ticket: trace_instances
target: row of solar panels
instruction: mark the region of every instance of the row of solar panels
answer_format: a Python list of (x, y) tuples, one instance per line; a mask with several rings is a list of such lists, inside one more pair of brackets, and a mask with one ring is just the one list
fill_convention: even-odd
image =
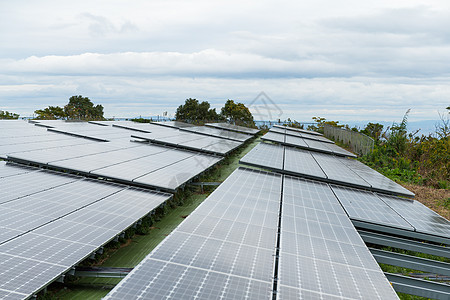
[(120, 144), (97, 143), (86, 145), (79, 145), (26, 152), (8, 155), (9, 160), (25, 163), (30, 163), (70, 172), (111, 179), (115, 181), (173, 192), (181, 186), (222, 160), (222, 158), (205, 154), (154, 145), (140, 144), (136, 143)]
[(67, 272), (75, 265), (84, 260), (156, 208), (171, 198), (170, 194), (156, 192), (69, 175), (2, 162), (0, 162), (0, 234), (0, 299), (24, 299), (30, 297), (41, 289)]
[(376, 171), (356, 160), (320, 153), (284, 146), (265, 143), (260, 143), (242, 158), (240, 162), (249, 165), (266, 168), (287, 174), (295, 175), (348, 186), (361, 188), (391, 194), (413, 197), (414, 194)]
[[(220, 157), (207, 154), (225, 155), (244, 143), (227, 139), (229, 135), (244, 135), (247, 141), (252, 135), (223, 130), (219, 133), (217, 128), (210, 128), (216, 136), (208, 136), (182, 130), (172, 127), (160, 126), (152, 124), (141, 124), (133, 122), (79, 122), (45, 121), (34, 122), (39, 126), (19, 121), (0, 121), (1, 132), (0, 157), (22, 163), (30, 163), (55, 169), (83, 174), (91, 176), (98, 176), (135, 185), (165, 190), (172, 192), (190, 180), (220, 161)], [(148, 145), (142, 144), (146, 140), (165, 145)], [(131, 143), (133, 137), (141, 143)], [(193, 126), (189, 128), (198, 128)]]
[[(53, 148), (66, 145), (71, 146), (74, 142), (81, 143), (99, 142), (128, 143), (132, 135), (140, 141), (147, 141), (197, 151), (205, 152), (217, 155), (226, 155), (252, 137), (252, 135), (234, 132), (229, 130), (220, 129), (202, 126), (196, 127), (190, 127), (189, 131), (172, 127), (160, 126), (152, 124), (142, 124), (129, 121), (117, 122), (93, 122), (89, 123), (83, 122), (45, 121), (33, 121), (35, 128), (26, 122), (16, 121), (12, 122), (0, 121), (0, 126), (3, 130), (0, 136), (4, 140), (0, 145), (0, 157), (5, 158), (7, 154), (33, 150)], [(83, 138), (83, 142), (73, 139), (73, 137)]]
[(223, 183), (173, 232), (155, 249), (124, 279), (107, 295), (105, 299), (161, 299), (165, 298), (182, 299), (273, 299), (274, 295), (279, 299), (397, 299), (396, 294), (362, 240), (330, 187), (326, 184), (278, 174), (239, 168)]
[(332, 154), (337, 156), (350, 157), (358, 157), (350, 152), (334, 144), (327, 143), (293, 136), (270, 131), (262, 137), (262, 140), (272, 142), (278, 144), (294, 147), (321, 153)]

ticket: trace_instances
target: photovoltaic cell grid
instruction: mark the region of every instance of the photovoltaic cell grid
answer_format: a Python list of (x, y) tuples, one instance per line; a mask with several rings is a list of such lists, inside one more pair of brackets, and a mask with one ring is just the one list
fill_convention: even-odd
[(159, 122), (151, 122), (151, 124), (152, 124), (169, 127), (176, 128), (185, 128), (194, 127), (195, 125), (183, 122), (177, 121), (161, 121)]
[(303, 138), (307, 140), (312, 140), (321, 142), (329, 144), (334, 144), (334, 142), (326, 138), (321, 135), (312, 134), (298, 131), (291, 130), (283, 128), (276, 127), (272, 127), (269, 131), (270, 132), (274, 132), (290, 136), (298, 137)]
[(68, 147), (61, 152), (61, 148), (37, 150), (8, 155), (7, 159), (15, 161), (49, 166), (55, 169), (109, 178), (122, 182), (133, 183), (147, 187), (167, 190), (173, 192), (180, 186), (220, 161), (221, 158), (190, 151), (140, 143), (94, 143), (93, 144)]
[[(260, 143), (255, 147), (240, 160), (241, 163), (254, 166), (271, 169), (291, 175), (315, 179), (332, 183), (336, 183), (348, 186), (361, 188), (385, 193), (410, 197), (414, 197), (414, 194), (376, 171), (371, 169), (360, 162), (355, 160), (325, 154), (287, 147), (278, 146), (278, 151), (274, 151), (265, 143)], [(283, 165), (280, 161), (285, 163)]]
[(0, 158), (6, 159), (8, 154), (26, 152), (44, 149), (70, 147), (76, 145), (89, 145), (97, 142), (84, 139), (75, 138), (75, 137), (50, 132), (45, 128), (36, 126), (32, 123), (17, 120), (11, 121), (4, 121), (0, 120)]
[(378, 224), (383, 224), (394, 227), (402, 228), (408, 230), (415, 230), (412, 226), (395, 211), (383, 202), (376, 194), (364, 191), (344, 187), (340, 186), (332, 185), (332, 189), (347, 212), (351, 219), (356, 220), (367, 221)]
[(367, 248), (331, 190), (326, 184), (285, 176), (284, 182), (280, 249), (277, 299), (398, 299), (395, 292)]
[(405, 188), (386, 177), (371, 168), (360, 162), (356, 160), (348, 159), (340, 159), (341, 162), (351, 169), (367, 182), (371, 185), (373, 190), (383, 192), (388, 191), (392, 194), (397, 194), (412, 197), (415, 195)]
[(284, 129), (292, 131), (297, 132), (308, 134), (322, 136), (322, 134), (321, 133), (309, 130), (305, 130), (305, 129), (291, 127), (287, 126), (279, 125), (273, 125), (273, 127), (278, 128)]
[[(9, 180), (8, 187), (19, 186), (26, 191), (12, 197), (12, 191), (8, 188), (9, 193), (5, 198), (2, 192), (0, 226), (0, 290), (7, 299), (25, 299), (57, 278), (91, 253), (112, 239), (169, 198), (168, 194), (158, 193), (80, 178), (73, 176), (64, 176), (52, 172), (40, 170), (11, 176), (0, 179), (0, 185), (5, 186), (5, 181)], [(2, 168), (15, 168), (14, 164), (2, 165)], [(15, 184), (10, 180), (16, 180)], [(40, 191), (37, 185), (41, 185)]]
[(284, 171), (289, 174), (304, 174), (305, 177), (322, 180), (322, 181), (327, 179), (327, 177), (321, 168), (314, 159), (310, 151), (287, 147), (283, 150), (285, 151), (284, 166)]
[(240, 163), (256, 166), (262, 166), (262, 167), (274, 170), (283, 170), (283, 156), (284, 148), (283, 146), (264, 143), (261, 143), (257, 145), (248, 153), (240, 160)]
[(285, 131), (285, 129), (276, 128), (268, 132), (260, 138), (263, 140), (278, 143), (287, 146), (295, 147), (303, 149), (308, 150), (341, 156), (350, 157), (356, 157), (356, 155), (334, 144), (321, 142), (316, 140), (306, 139), (302, 137), (284, 134), (278, 131)]
[(239, 142), (230, 140), (225, 140), (220, 138), (182, 131), (178, 131), (174, 136), (167, 136), (159, 134), (135, 132), (131, 137), (142, 139), (154, 143), (183, 148), (185, 149), (204, 152), (222, 155), (226, 155), (233, 150), (240, 146), (243, 142)]
[(253, 136), (247, 135), (249, 134), (240, 133), (222, 129), (204, 126), (191, 126), (193, 127), (179, 128), (183, 131), (191, 132), (208, 136), (212, 136), (221, 138), (240, 142), (244, 142), (250, 139)]
[(130, 139), (130, 135), (128, 131), (120, 128), (109, 126), (100, 126), (94, 123), (84, 122), (70, 122), (58, 120), (51, 120), (49, 121), (46, 120), (42, 121), (35, 121), (36, 125), (41, 126), (48, 126), (48, 131), (75, 137), (89, 139), (101, 142), (118, 141), (127, 141)]
[(444, 237), (448, 239), (450, 238), (450, 222), (427, 207), (418, 201), (389, 196), (378, 194), (380, 199), (404, 218), (414, 227), (416, 231), (426, 233), (432, 234)]
[(241, 126), (225, 123), (206, 123), (205, 126), (207, 126), (222, 129), (232, 131), (239, 132), (247, 134), (254, 135), (256, 134), (261, 130), (252, 128)]
[(123, 280), (107, 295), (105, 299), (147, 298), (151, 297), (160, 299), (168, 297), (176, 299), (192, 298), (203, 299), (215, 299), (223, 297), (225, 299), (272, 299), (272, 281), (278, 221), (279, 204), (281, 193), (281, 176), (272, 174), (248, 170), (238, 169), (217, 189), (173, 232)]

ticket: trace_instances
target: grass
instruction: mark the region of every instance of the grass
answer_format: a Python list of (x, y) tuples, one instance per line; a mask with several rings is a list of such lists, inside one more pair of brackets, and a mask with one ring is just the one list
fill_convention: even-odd
[[(168, 235), (183, 221), (185, 217), (195, 210), (197, 206), (203, 202), (215, 187), (207, 186), (202, 194), (199, 187), (189, 188), (194, 191), (186, 197), (183, 204), (172, 209), (163, 217), (152, 225), (149, 235), (136, 235), (117, 249), (109, 249), (105, 257), (98, 266), (111, 267), (134, 267), (141, 261)], [(63, 285), (59, 284), (55, 284), (49, 287), (47, 294), (39, 298), (46, 299), (55, 299), (74, 300), (78, 299), (91, 300), (101, 299), (121, 280), (113, 278), (80, 278)], [(252, 140), (225, 159), (217, 166), (210, 171), (200, 177), (198, 181), (219, 182), (224, 181), (233, 171), (239, 167), (239, 160), (261, 141), (259, 137)]]

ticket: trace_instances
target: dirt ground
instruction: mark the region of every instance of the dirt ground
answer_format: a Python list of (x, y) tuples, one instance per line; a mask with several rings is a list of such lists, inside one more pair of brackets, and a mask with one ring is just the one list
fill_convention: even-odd
[(450, 190), (446, 189), (435, 189), (430, 187), (414, 185), (410, 184), (404, 184), (403, 186), (414, 193), (416, 195), (414, 199), (420, 202), (439, 214), (448, 220), (450, 220)]

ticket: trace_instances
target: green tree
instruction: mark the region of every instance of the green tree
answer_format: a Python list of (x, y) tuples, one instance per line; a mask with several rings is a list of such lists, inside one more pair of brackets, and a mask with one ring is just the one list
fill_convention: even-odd
[(94, 105), (89, 98), (79, 95), (77, 96), (73, 96), (69, 98), (69, 103), (64, 106), (64, 112), (67, 118), (73, 120), (104, 120), (103, 113), (103, 105)]
[(254, 119), (249, 109), (242, 103), (235, 102), (229, 99), (221, 110), (221, 115), (231, 123), (235, 124), (240, 125), (255, 127)]
[(17, 119), (19, 118), (19, 114), (11, 113), (7, 111), (4, 111), (0, 110), (0, 119)]
[(380, 138), (383, 130), (383, 125), (379, 123), (368, 123), (362, 131), (361, 129), (361, 133), (363, 133), (367, 135), (368, 136), (372, 137), (375, 141), (379, 141)]
[(175, 116), (176, 120), (181, 121), (197, 124), (201, 124), (208, 121), (213, 121), (222, 120), (221, 116), (217, 113), (215, 109), (210, 109), (210, 105), (207, 101), (199, 102), (197, 99), (187, 98), (184, 105), (181, 105), (177, 108)]
[(345, 126), (344, 125), (340, 125), (339, 122), (340, 121), (326, 121), (326, 118), (320, 117), (312, 117), (312, 118), (316, 123), (316, 124), (308, 126), (308, 130), (312, 130), (315, 131), (322, 133), (324, 133), (324, 125), (326, 124), (337, 127), (341, 128)]
[(64, 109), (58, 106), (50, 106), (44, 109), (38, 110), (37, 109), (34, 113), (37, 115), (36, 119), (41, 120), (51, 120), (64, 119), (66, 116)]

